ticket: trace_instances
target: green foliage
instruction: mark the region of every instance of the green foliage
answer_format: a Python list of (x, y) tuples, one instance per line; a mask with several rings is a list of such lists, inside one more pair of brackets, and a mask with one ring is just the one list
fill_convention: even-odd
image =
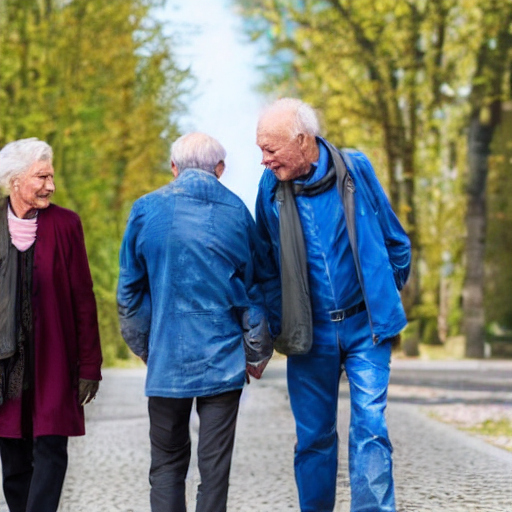
[(54, 202), (77, 211), (82, 219), (98, 305), (100, 326), (106, 364), (129, 355), (119, 333), (115, 295), (118, 270), (118, 251), (128, 211), (134, 199), (170, 180), (167, 161), (170, 142), (178, 135), (176, 117), (183, 109), (180, 101), (188, 73), (178, 68), (173, 58), (171, 40), (163, 36), (162, 28), (150, 15), (151, 8), (159, 4), (161, 0), (2, 0), (0, 7), (0, 146), (14, 139), (32, 136), (45, 140), (53, 146), (57, 190)]
[(486, 282), (485, 305), (486, 319), (489, 324), (495, 323), (506, 329), (512, 329), (512, 267), (511, 263), (512, 241), (512, 188), (512, 119), (511, 103), (506, 103), (506, 109), (503, 113), (503, 122), (497, 131), (493, 141), (493, 156), (490, 162), (488, 190), (488, 206), (487, 215), (488, 223), (486, 253)]
[(487, 200), (486, 191), (492, 138), (501, 121), (502, 100), (510, 97), (511, 91), (509, 74), (512, 54), (512, 1), (485, 0), (477, 3), (474, 10), (479, 16), (475, 39), (477, 43), (474, 55), (474, 69), (470, 78), (471, 92), (468, 99), (469, 109), (467, 137), (468, 171), (466, 182), (467, 211), (465, 216), (466, 238), (465, 276), (462, 294), (463, 322), (463, 331), (466, 337), (466, 355), (470, 357), (484, 357), (485, 307), (485, 289), (486, 215)]
[[(421, 327), (413, 337), (437, 340), (432, 325), (441, 317), (443, 326), (439, 336), (443, 339), (458, 332), (461, 312), (460, 297), (465, 266), (464, 254), (467, 169), (467, 130), (470, 117), (477, 106), (486, 116), (498, 90), (510, 95), (502, 86), (508, 75), (502, 73), (511, 57), (510, 26), (511, 1), (484, 0), (280, 0), (237, 0), (237, 4), (247, 21), (248, 28), (255, 39), (264, 39), (269, 47), (270, 73), (265, 89), (273, 96), (294, 95), (313, 105), (322, 114), (326, 136), (339, 146), (360, 147), (369, 155), (389, 193), (392, 204), (407, 228), (413, 247), (413, 274), (404, 296), (409, 318), (420, 318)], [(508, 244), (505, 253), (509, 259), (512, 245)]]

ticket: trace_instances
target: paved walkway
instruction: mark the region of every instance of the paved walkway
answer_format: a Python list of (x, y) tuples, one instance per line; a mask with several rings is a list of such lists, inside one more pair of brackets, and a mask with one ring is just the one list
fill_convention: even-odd
[[(512, 454), (429, 418), (424, 409), (426, 400), (419, 395), (412, 399), (405, 397), (406, 381), (391, 386), (388, 419), (394, 449), (395, 478), (398, 512), (512, 512)], [(87, 436), (70, 440), (70, 464), (59, 512), (149, 512), (147, 473), (149, 461), (148, 422), (143, 388), (144, 370), (105, 370), (99, 397), (87, 410)], [(298, 509), (292, 466), (293, 462), (294, 428), (287, 395), (284, 373), (285, 361), (277, 358), (271, 362), (262, 380), (246, 387), (242, 398), (233, 463), (228, 512), (281, 512)], [(340, 463), (337, 512), (349, 512), (349, 490), (347, 476), (347, 432), (348, 386), (342, 381), (340, 397)], [(188, 480), (189, 511), (194, 512), (193, 502), (198, 476), (194, 458)], [(195, 416), (192, 421), (194, 452), (196, 447), (197, 420)], [(413, 376), (422, 371), (411, 363)], [(7, 512), (4, 502), (0, 500), (0, 512)], [(397, 362), (397, 369), (409, 363)], [(512, 363), (505, 369), (512, 371)]]

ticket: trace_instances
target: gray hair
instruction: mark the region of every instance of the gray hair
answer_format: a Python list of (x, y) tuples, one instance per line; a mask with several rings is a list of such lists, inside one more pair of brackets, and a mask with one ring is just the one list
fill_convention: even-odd
[(278, 114), (287, 113), (294, 114), (294, 122), (291, 128), (293, 137), (301, 133), (314, 136), (320, 136), (320, 124), (316, 112), (311, 106), (296, 98), (282, 98), (275, 101), (264, 109), (259, 118), (258, 129), (263, 119), (270, 115), (274, 116)]
[(53, 157), (53, 152), (51, 147), (45, 142), (33, 137), (34, 138), (21, 139), (7, 144), (0, 152), (0, 186), (9, 191), (12, 180), (28, 171), (33, 164), (40, 161), (52, 161)]
[(194, 168), (204, 170), (213, 173), (216, 166), (226, 158), (226, 151), (222, 145), (214, 138), (204, 133), (198, 132), (193, 132), (182, 136), (175, 141), (171, 147), (170, 161), (177, 167), (179, 173), (188, 168)]

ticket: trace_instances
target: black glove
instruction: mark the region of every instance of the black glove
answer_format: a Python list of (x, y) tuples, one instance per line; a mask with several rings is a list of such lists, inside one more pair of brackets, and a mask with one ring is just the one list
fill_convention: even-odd
[(79, 381), (79, 394), (78, 392), (80, 406), (83, 406), (91, 401), (95, 397), (99, 387), (99, 381), (80, 378)]
[(262, 313), (255, 309), (251, 311), (249, 309), (244, 312), (242, 319), (243, 337), (247, 363), (249, 363), (255, 366), (270, 358), (273, 352), (273, 342), (268, 327), (267, 321), (265, 317)]

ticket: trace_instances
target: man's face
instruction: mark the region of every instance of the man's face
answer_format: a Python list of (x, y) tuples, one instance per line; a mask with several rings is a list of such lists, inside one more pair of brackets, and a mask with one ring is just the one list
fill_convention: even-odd
[(262, 163), (265, 167), (270, 169), (280, 181), (287, 181), (292, 180), (308, 172), (311, 164), (307, 159), (305, 155), (305, 140), (304, 135), (300, 134), (295, 136), (291, 132), (292, 120), (291, 116), (284, 115), (284, 119), (271, 118), (262, 120), (259, 125), (257, 135), (257, 144), (260, 148), (262, 152)]

